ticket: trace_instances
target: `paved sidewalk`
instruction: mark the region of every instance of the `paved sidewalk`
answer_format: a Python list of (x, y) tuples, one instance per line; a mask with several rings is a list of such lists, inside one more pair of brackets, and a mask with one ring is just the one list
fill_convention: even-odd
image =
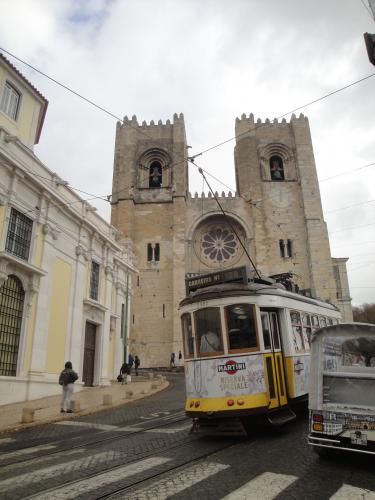
[[(77, 416), (84, 415), (107, 409), (124, 404), (128, 402), (143, 398), (162, 390), (166, 388), (169, 384), (163, 375), (146, 374), (145, 376), (133, 377), (131, 383), (125, 384), (114, 382), (110, 386), (102, 387), (89, 387), (73, 394), (72, 401), (73, 413), (65, 414), (60, 414), (60, 407), (61, 395), (51, 396), (27, 402), (23, 402), (0, 406), (0, 433), (7, 431), (15, 431), (24, 428), (42, 424), (64, 420), (68, 420)], [(32, 413), (32, 422), (21, 422), (26, 419), (24, 413)]]

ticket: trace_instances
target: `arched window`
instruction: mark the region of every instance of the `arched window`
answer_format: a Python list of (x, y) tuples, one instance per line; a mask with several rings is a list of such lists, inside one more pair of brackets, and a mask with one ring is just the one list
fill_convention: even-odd
[(160, 162), (158, 161), (153, 161), (150, 166), (149, 169), (149, 187), (152, 188), (160, 188), (162, 184), (162, 167)]
[(275, 155), (270, 158), (269, 162), (270, 166), (270, 170), (271, 180), (275, 181), (279, 181), (284, 180), (284, 169), (283, 162), (280, 156)]
[(7, 280), (0, 289), (0, 376), (16, 376), (17, 363), (24, 302), (24, 292), (21, 281), (14, 275), (10, 275)]

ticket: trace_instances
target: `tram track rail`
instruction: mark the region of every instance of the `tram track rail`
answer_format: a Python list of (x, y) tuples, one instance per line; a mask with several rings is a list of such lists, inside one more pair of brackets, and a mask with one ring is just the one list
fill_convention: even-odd
[[(172, 464), (163, 466), (161, 471), (148, 474), (144, 477), (131, 482), (127, 481), (125, 485), (118, 487), (114, 486), (110, 491), (103, 494), (96, 494), (95, 491), (77, 493), (77, 497), (82, 495), (93, 500), (99, 500), (109, 498), (115, 498), (119, 495), (135, 488), (139, 488), (151, 481), (160, 479), (172, 472), (204, 460), (217, 453), (236, 445), (239, 439), (234, 438), (224, 443), (216, 440), (214, 448), (209, 451), (199, 453), (194, 457), (183, 460), (179, 460), (177, 464)], [(199, 440), (199, 436), (190, 436), (182, 441), (174, 445), (166, 447), (156, 454), (155, 451), (140, 454), (135, 460), (131, 460), (123, 464), (105, 468), (99, 473), (90, 474), (82, 478), (70, 481), (58, 486), (40, 491), (29, 496), (19, 497), (23, 500), (46, 500), (54, 498), (58, 499), (62, 498), (71, 499), (76, 498), (75, 494), (71, 493), (65, 496), (64, 490), (78, 486), (84, 481), (96, 478), (102, 474), (105, 474), (119, 470), (125, 466), (132, 466), (148, 458), (156, 457), (162, 457), (178, 450), (185, 449), (187, 445)], [(106, 490), (110, 489), (110, 485), (106, 485)]]
[[(169, 418), (163, 417), (163, 419), (159, 418), (156, 424), (149, 426), (145, 426), (142, 430), (138, 429), (133, 431), (108, 431), (100, 430), (97, 434), (102, 435), (105, 433), (111, 432), (111, 436), (104, 437), (101, 439), (90, 440), (74, 445), (67, 446), (44, 453), (43, 453), (29, 457), (1, 462), (1, 457), (0, 460), (0, 475), (2, 468), (23, 463), (30, 463), (34, 460), (37, 460), (63, 453), (67, 451), (77, 450), (114, 441), (122, 441), (130, 438), (138, 434), (150, 431), (154, 429), (163, 428), (176, 423), (192, 420), (187, 417), (175, 418), (174, 419), (172, 414)], [(140, 427), (140, 425), (144, 425), (147, 421), (138, 422), (127, 426), (130, 427)], [(61, 440), (49, 442), (48, 445), (57, 445), (63, 441)], [(18, 453), (22, 454), (23, 448), (8, 452), (11, 453)]]

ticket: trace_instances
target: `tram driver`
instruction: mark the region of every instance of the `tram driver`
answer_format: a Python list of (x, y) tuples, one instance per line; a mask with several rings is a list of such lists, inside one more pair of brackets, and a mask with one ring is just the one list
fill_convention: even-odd
[(200, 351), (201, 353), (205, 353), (216, 352), (221, 350), (221, 343), (220, 339), (216, 333), (212, 331), (208, 331), (202, 335), (200, 343)]

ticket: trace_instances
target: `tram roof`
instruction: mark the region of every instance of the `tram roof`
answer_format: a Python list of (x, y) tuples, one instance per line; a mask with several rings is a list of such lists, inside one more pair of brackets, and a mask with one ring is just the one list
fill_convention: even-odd
[(366, 334), (375, 335), (375, 326), (374, 324), (354, 322), (346, 322), (328, 326), (321, 328), (312, 333), (311, 338), (312, 342), (326, 335), (333, 336), (344, 336), (349, 335), (362, 336)]
[(262, 294), (267, 295), (273, 295), (293, 299), (298, 301), (315, 305), (333, 310), (338, 311), (338, 308), (332, 304), (322, 299), (306, 297), (306, 296), (286, 290), (282, 285), (276, 283), (272, 285), (250, 282), (246, 284), (240, 283), (223, 283), (206, 287), (190, 292), (188, 296), (180, 302), (180, 307), (198, 302), (204, 300), (209, 300), (221, 298), (245, 296), (253, 296)]

